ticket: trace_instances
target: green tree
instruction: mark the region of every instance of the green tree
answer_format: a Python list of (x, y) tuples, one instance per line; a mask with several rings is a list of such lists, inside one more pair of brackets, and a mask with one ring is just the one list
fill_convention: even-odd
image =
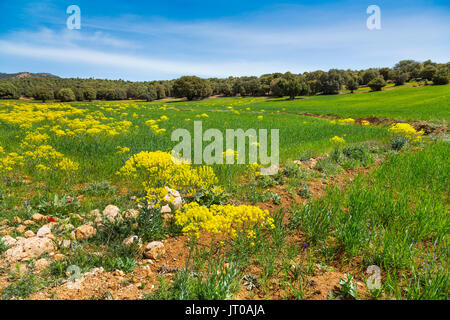
[(156, 91), (157, 97), (157, 99), (162, 99), (166, 98), (166, 90), (164, 86), (158, 83), (154, 85)]
[(308, 94), (309, 92), (309, 88), (306, 82), (301, 80), (301, 79), (296, 78), (292, 78), (287, 80), (285, 79), (281, 79), (278, 83), (281, 89), (282, 94), (285, 95), (289, 96), (290, 101), (291, 100), (295, 99), (295, 96), (304, 95)]
[(431, 65), (427, 65), (421, 70), (420, 75), (421, 78), (430, 81), (432, 80), (434, 76), (437, 71), (437, 69), (435, 66)]
[(421, 63), (418, 62), (413, 60), (403, 60), (399, 62), (394, 66), (394, 70), (398, 70), (408, 75), (408, 77), (407, 81), (409, 81), (415, 78), (418, 78), (422, 67)]
[(88, 100), (89, 101), (95, 100), (97, 95), (97, 91), (93, 88), (85, 88), (83, 94), (84, 92), (84, 99)]
[(190, 100), (201, 98), (206, 98), (212, 94), (212, 89), (207, 79), (203, 79), (195, 76), (183, 76), (175, 81), (173, 86), (173, 90), (175, 97), (185, 97)]
[(405, 84), (408, 79), (408, 74), (401, 71), (399, 70), (397, 70), (393, 72), (392, 80), (393, 80), (396, 86), (402, 85)]
[(321, 92), (324, 94), (338, 94), (340, 90), (341, 90), (344, 83), (344, 81), (341, 75), (338, 71), (339, 70), (332, 69), (325, 73), (321, 74), (319, 81), (320, 82)]
[(75, 101), (76, 99), (75, 95), (72, 89), (68, 88), (63, 88), (59, 90), (57, 96), (60, 101), (65, 102)]
[(364, 85), (368, 85), (369, 83), (370, 82), (376, 78), (380, 77), (380, 73), (377, 70), (373, 69), (369, 69), (365, 71), (362, 76), (362, 84)]
[(45, 103), (46, 101), (55, 99), (54, 98), (54, 93), (52, 89), (48, 88), (38, 88), (35, 93), (34, 96), (35, 99), (40, 100)]
[(6, 82), (2, 83), (0, 83), (0, 99), (18, 99), (19, 97), (18, 91), (16, 87), (13, 84)]
[(449, 83), (449, 72), (447, 69), (443, 68), (439, 69), (434, 75), (432, 79), (434, 85), (445, 85)]
[(148, 91), (148, 99), (146, 100), (151, 101), (158, 99), (157, 98), (157, 93), (155, 88), (154, 85), (150, 85), (148, 88), (147, 93)]
[(379, 76), (368, 83), (368, 85), (371, 89), (373, 91), (381, 91), (384, 86), (386, 86), (386, 83), (383, 77)]
[(276, 78), (274, 79), (273, 79), (270, 85), (270, 94), (273, 96), (278, 97), (282, 97), (283, 95), (283, 90), (280, 84), (280, 82), (284, 79), (280, 78)]
[(355, 89), (356, 91), (358, 88), (358, 84), (356, 80), (353, 77), (349, 79), (346, 84), (347, 89), (351, 91), (351, 93), (353, 93)]

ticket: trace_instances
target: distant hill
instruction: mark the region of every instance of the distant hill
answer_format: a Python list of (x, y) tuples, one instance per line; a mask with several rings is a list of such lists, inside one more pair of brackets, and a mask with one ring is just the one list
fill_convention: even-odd
[(0, 73), (0, 79), (17, 78), (59, 78), (59, 77), (49, 73), (36, 73), (24, 72), (20, 72), (18, 73), (14, 73), (10, 74), (6, 73)]

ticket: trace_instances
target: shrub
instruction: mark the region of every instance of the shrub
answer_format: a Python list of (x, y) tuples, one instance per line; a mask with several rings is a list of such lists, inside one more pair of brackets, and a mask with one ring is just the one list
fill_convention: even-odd
[(136, 182), (141, 183), (147, 193), (146, 200), (152, 202), (160, 200), (166, 196), (169, 191), (164, 187), (173, 188), (183, 193), (188, 196), (193, 196), (198, 190), (211, 188), (217, 183), (217, 179), (211, 167), (205, 166), (194, 167), (189, 164), (178, 161), (169, 154), (161, 151), (151, 152), (144, 151), (130, 157), (119, 171), (118, 174), (134, 179)]
[(256, 236), (256, 229), (261, 226), (270, 229), (274, 228), (273, 219), (269, 215), (269, 211), (260, 209), (259, 207), (246, 205), (235, 206), (231, 205), (213, 205), (209, 208), (200, 206), (197, 202), (193, 202), (184, 205), (182, 210), (176, 213), (175, 218), (176, 224), (182, 227), (182, 232), (193, 236), (198, 239), (201, 231), (207, 232), (213, 235), (222, 234), (230, 235), (234, 239), (238, 233), (243, 232), (247, 235), (248, 239), (254, 239)]
[(386, 84), (385, 80), (381, 77), (377, 77), (369, 82), (368, 85), (371, 89), (373, 91), (381, 91), (384, 86), (386, 86)]
[(397, 151), (403, 148), (407, 144), (408, 140), (406, 137), (402, 136), (397, 136), (393, 138), (391, 144), (392, 149)]

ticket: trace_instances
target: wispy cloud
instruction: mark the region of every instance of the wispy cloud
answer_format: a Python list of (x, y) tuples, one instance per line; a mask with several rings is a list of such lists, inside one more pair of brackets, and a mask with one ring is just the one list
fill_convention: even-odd
[(224, 63), (203, 63), (165, 59), (155, 59), (133, 55), (112, 53), (80, 48), (51, 48), (22, 44), (18, 44), (13, 42), (0, 40), (0, 52), (32, 58), (69, 64), (80, 63), (85, 63), (93, 65), (108, 66), (128, 70), (138, 71), (142, 73), (146, 73), (157, 72), (176, 75), (183, 74), (194, 74), (204, 76), (252, 75), (260, 73), (261, 70), (268, 70), (268, 72), (275, 72), (287, 67), (275, 62), (269, 62), (269, 66), (265, 63), (249, 62), (244, 60)]

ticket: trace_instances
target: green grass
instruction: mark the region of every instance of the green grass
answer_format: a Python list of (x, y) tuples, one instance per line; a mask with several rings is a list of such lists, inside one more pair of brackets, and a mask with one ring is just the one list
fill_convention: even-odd
[[(305, 232), (310, 242), (316, 246), (326, 245), (337, 256), (341, 251), (350, 260), (360, 257), (362, 269), (372, 265), (380, 266), (384, 275), (386, 293), (397, 298), (420, 299), (446, 299), (448, 294), (448, 237), (450, 229), (448, 194), (450, 187), (448, 174), (450, 170), (448, 158), (450, 147), (449, 143), (441, 142), (428, 147), (422, 151), (391, 155), (383, 164), (368, 176), (359, 175), (350, 186), (330, 188), (324, 198), (310, 203), (294, 214), (293, 223)], [(392, 289), (408, 286), (408, 292)]]
[(285, 98), (231, 98), (209, 99), (198, 102), (172, 102), (166, 104), (187, 108), (194, 107), (203, 110), (225, 106), (232, 105), (238, 110), (244, 110), (249, 107), (254, 111), (264, 110), (268, 112), (310, 113), (322, 115), (336, 115), (340, 117), (348, 117), (359, 118), (375, 116), (381, 118), (390, 118), (400, 120), (450, 120), (450, 85), (443, 86), (407, 87), (395, 88), (378, 92), (370, 92), (309, 97), (290, 101)]

